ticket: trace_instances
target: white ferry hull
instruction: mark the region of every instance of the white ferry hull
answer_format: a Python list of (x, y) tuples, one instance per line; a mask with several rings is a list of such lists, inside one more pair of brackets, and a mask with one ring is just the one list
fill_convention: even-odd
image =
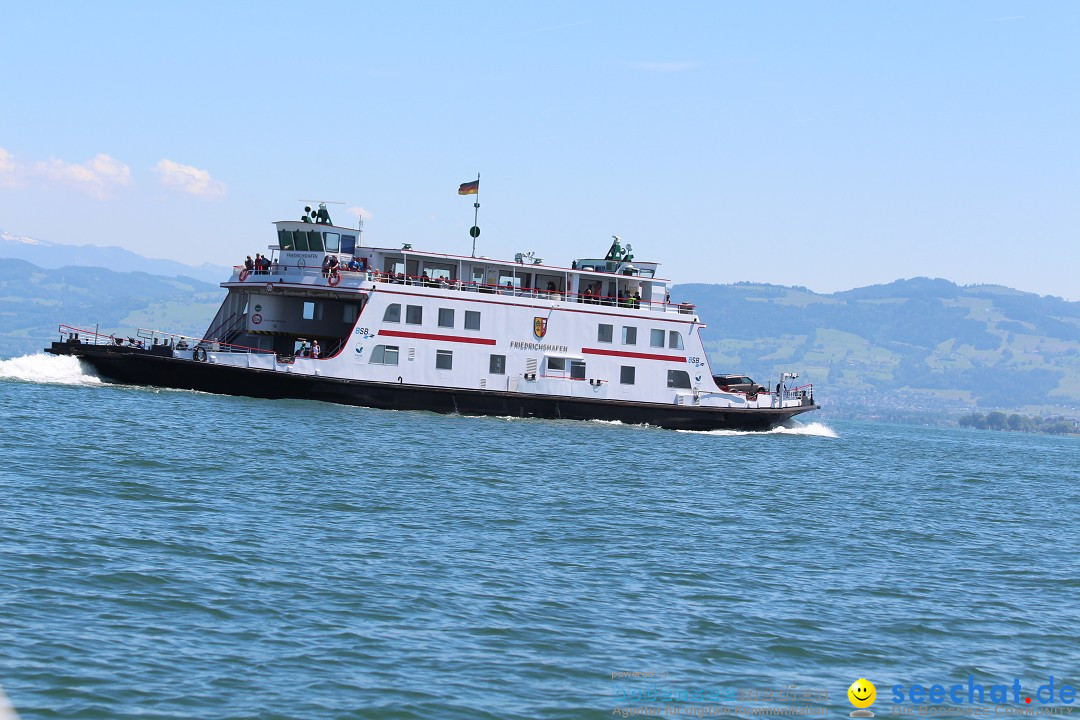
[(618, 421), (629, 424), (646, 424), (676, 430), (737, 430), (762, 431), (776, 427), (796, 415), (820, 408), (812, 402), (779, 408), (724, 408), (568, 397), (495, 390), (455, 388), (339, 378), (200, 362), (149, 349), (57, 342), (46, 350), (54, 354), (75, 356), (91, 365), (104, 378), (121, 383), (191, 390), (230, 395), (272, 399), (305, 399), (391, 410), (421, 410), (450, 414), (524, 417), (555, 419)]

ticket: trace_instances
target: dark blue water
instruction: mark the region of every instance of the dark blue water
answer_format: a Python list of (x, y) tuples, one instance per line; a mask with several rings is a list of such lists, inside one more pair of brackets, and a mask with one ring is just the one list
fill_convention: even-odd
[[(837, 717), (851, 711), (845, 690), (859, 676), (877, 683), (877, 716), (887, 716), (892, 684), (1023, 681), (1025, 688), (1080, 680), (1080, 536), (1077, 439), (845, 422), (775, 434), (697, 434), (593, 423), (467, 418), (370, 410), (298, 401), (265, 401), (92, 384), (71, 368), (40, 357), (0, 363), (0, 683), (22, 718), (601, 718), (629, 705), (616, 692), (700, 688), (775, 689), (791, 686), (827, 690), (811, 703)], [(659, 678), (612, 678), (631, 671), (665, 673)]]

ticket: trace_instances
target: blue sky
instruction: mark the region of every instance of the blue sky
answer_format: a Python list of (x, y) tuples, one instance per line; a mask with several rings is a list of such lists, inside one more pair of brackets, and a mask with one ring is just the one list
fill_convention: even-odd
[(665, 275), (681, 282), (762, 281), (832, 291), (926, 274), (966, 283), (994, 283), (1080, 300), (1080, 94), (1080, 3), (959, 2), (584, 3), (322, 3), (312, 6), (265, 3), (10, 3), (0, 25), (0, 229), (62, 243), (110, 244), (181, 262), (231, 264), (273, 242), (270, 220), (298, 217), (305, 198), (335, 199), (334, 220), (356, 220), (344, 207), (366, 213), (365, 242), (469, 253), (472, 198), (456, 195), (457, 185), (482, 173), (479, 254), (506, 257), (525, 250), (557, 263), (606, 251), (613, 233), (633, 245), (638, 259), (664, 262)]

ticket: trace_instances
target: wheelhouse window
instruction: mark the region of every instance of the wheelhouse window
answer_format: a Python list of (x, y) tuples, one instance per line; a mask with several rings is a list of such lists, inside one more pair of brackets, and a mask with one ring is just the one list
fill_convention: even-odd
[(340, 234), (335, 232), (326, 232), (323, 234), (324, 238), (324, 244), (326, 252), (333, 252), (335, 253), (339, 251), (340, 243)]
[(505, 374), (506, 362), (506, 355), (500, 355), (490, 354), (489, 371), (490, 374), (497, 374), (501, 375)]
[(687, 371), (683, 370), (668, 370), (667, 379), (667, 387), (677, 389), (690, 389), (691, 387), (689, 375)]
[(406, 324), (421, 325), (422, 323), (422, 312), (423, 310), (422, 306), (408, 305), (406, 307)]
[(342, 234), (341, 239), (340, 252), (348, 254), (354, 254), (356, 249), (356, 235)]
[(279, 236), (279, 249), (282, 251), (290, 251), (294, 249), (293, 232), (288, 230), (279, 230), (278, 234)]
[(598, 329), (598, 342), (611, 343), (613, 340), (613, 326), (610, 324), (599, 324)]
[(465, 311), (465, 319), (464, 326), (466, 330), (479, 330), (481, 322), (481, 313), (478, 311)]
[(684, 349), (683, 339), (681, 333), (674, 331), (669, 331), (669, 340), (668, 347), (671, 349)]
[(620, 375), (620, 384), (631, 385), (635, 384), (636, 374), (636, 368), (633, 366), (621, 366)]
[(384, 312), (383, 322), (394, 323), (400, 323), (401, 319), (401, 305), (397, 303), (394, 303), (387, 306)]
[(665, 331), (661, 329), (653, 329), (650, 333), (650, 346), (656, 348), (663, 348), (665, 345)]
[[(308, 241), (308, 250), (313, 251), (323, 251), (323, 243), (321, 233), (317, 231), (307, 231)], [(298, 233), (303, 231), (297, 231)]]
[(637, 328), (632, 326), (624, 326), (622, 329), (622, 344), (627, 345), (636, 345), (637, 337)]
[(369, 364), (398, 365), (399, 346), (376, 345), (372, 352)]
[(449, 308), (440, 308), (438, 311), (438, 326), (452, 328), (454, 327), (454, 310)]
[(451, 370), (453, 363), (453, 356), (452, 351), (446, 350), (436, 350), (436, 369)]
[(586, 363), (582, 360), (571, 360), (570, 375), (572, 379), (585, 379), (586, 375)]

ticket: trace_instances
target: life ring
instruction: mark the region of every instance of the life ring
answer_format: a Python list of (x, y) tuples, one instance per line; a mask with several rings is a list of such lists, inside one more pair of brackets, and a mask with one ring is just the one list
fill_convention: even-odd
[(332, 287), (336, 286), (340, 283), (341, 279), (341, 274), (335, 270), (329, 274), (328, 279), (328, 285)]
[(207, 358), (207, 354), (205, 348), (201, 346), (195, 348), (193, 352), (193, 360), (197, 362), (205, 362)]
[(240, 271), (239, 276), (239, 281), (243, 282), (248, 278), (250, 274), (248, 270), (245, 268)]

